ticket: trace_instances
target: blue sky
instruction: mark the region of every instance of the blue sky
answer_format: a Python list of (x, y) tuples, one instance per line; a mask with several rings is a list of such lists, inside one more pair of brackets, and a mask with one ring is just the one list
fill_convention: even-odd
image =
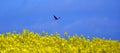
[[(7, 31), (13, 32), (11, 31), (16, 30), (19, 32), (23, 30), (25, 28), (35, 32), (39, 32), (43, 31), (51, 33), (59, 32), (62, 36), (64, 31), (65, 33), (65, 31), (69, 33), (69, 35), (78, 34), (78, 35), (83, 34), (86, 36), (90, 36), (99, 37), (111, 38), (115, 40), (120, 40), (120, 9), (120, 0), (0, 0), (0, 33), (9, 32)], [(59, 17), (61, 17), (62, 18), (56, 21), (54, 20), (53, 15), (55, 15)]]

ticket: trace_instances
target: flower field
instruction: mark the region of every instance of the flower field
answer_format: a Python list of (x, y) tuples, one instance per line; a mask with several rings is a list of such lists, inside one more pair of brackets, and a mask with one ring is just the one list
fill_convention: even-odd
[(105, 39), (101, 38), (93, 37), (91, 41), (90, 38), (90, 37), (85, 38), (83, 35), (79, 36), (78, 35), (68, 36), (66, 31), (64, 34), (64, 36), (68, 38), (61, 38), (59, 33), (52, 34), (48, 35), (48, 33), (42, 32), (41, 34), (32, 32), (25, 29), (24, 29), (22, 33), (16, 33), (16, 31), (12, 32), (14, 33), (7, 32), (4, 34), (0, 34), (0, 53), (120, 53), (120, 42), (117, 40)]

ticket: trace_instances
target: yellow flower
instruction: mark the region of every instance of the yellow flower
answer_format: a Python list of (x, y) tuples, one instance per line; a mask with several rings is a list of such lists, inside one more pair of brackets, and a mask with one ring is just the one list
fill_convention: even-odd
[[(114, 53), (118, 53), (116, 52), (120, 53), (120, 42), (117, 40), (108, 39), (108, 40), (104, 38), (103, 40), (103, 38), (99, 38), (95, 37), (91, 40), (93, 41), (90, 41), (90, 37), (86, 38), (82, 35), (80, 37), (76, 34), (72, 36), (68, 36), (70, 37), (68, 39), (64, 38), (61, 38), (59, 33), (57, 31), (56, 34), (53, 34), (49, 35), (48, 33), (44, 34), (46, 36), (43, 36), (38, 33), (31, 32), (25, 29), (24, 29), (22, 34), (14, 32), (12, 33), (8, 32), (6, 33), (7, 35), (6, 37), (5, 34), (0, 34), (0, 53), (31, 53), (29, 52), (34, 53), (40, 53), (38, 52), (43, 53), (104, 53), (108, 52), (109, 53), (113, 52)], [(63, 33), (66, 35), (67, 35), (67, 32)]]

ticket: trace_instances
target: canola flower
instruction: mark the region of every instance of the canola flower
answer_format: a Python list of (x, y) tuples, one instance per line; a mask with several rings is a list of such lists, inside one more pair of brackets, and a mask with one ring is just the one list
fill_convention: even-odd
[(28, 30), (24, 29), (22, 33), (16, 33), (16, 31), (15, 31), (12, 33), (8, 32), (5, 34), (0, 34), (0, 53), (120, 53), (120, 42), (117, 40), (105, 39), (101, 38), (93, 37), (91, 41), (89, 35), (86, 39), (83, 35), (79, 36), (76, 34), (72, 36), (68, 36), (67, 32), (66, 32), (63, 34), (69, 38), (65, 39), (67, 38), (61, 38), (59, 33), (57, 31), (56, 34), (52, 34), (48, 35), (48, 32), (44, 33), (46, 32), (42, 32), (42, 34), (32, 32)]

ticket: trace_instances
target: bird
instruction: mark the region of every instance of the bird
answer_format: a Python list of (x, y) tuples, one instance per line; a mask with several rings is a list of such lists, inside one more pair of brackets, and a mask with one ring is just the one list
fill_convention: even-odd
[(54, 19), (57, 20), (61, 18), (59, 17), (55, 17), (57, 16), (53, 15)]

